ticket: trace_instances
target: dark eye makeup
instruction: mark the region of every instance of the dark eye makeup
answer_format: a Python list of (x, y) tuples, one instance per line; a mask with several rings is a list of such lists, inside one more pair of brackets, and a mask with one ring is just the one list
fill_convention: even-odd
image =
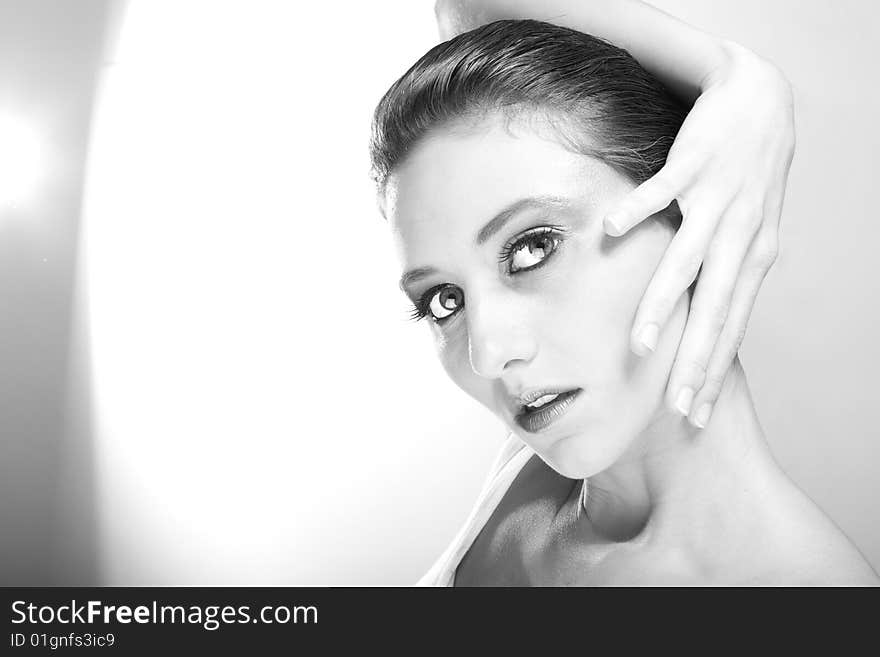
[[(516, 276), (543, 267), (557, 251), (565, 236), (565, 229), (558, 226), (536, 226), (516, 236), (503, 246), (499, 255), (499, 264), (507, 266), (507, 275)], [(415, 322), (429, 316), (435, 323), (441, 324), (456, 315), (465, 304), (463, 289), (447, 282), (432, 287), (426, 291), (414, 302), (410, 316)]]
[(545, 265), (561, 243), (564, 228), (552, 226), (540, 226), (531, 229), (517, 236), (503, 247), (499, 259), (500, 264), (508, 263), (508, 274), (514, 275), (537, 269)]
[(414, 304), (410, 316), (414, 321), (418, 321), (429, 315), (436, 322), (441, 323), (456, 313), (464, 304), (464, 294), (460, 287), (450, 284), (441, 284), (428, 289)]

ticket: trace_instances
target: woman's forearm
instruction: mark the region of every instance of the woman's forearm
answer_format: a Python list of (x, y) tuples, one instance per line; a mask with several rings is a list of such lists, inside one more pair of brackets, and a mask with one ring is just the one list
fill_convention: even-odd
[(447, 38), (495, 20), (506, 19), (537, 19), (585, 32), (606, 40), (629, 51), (643, 66), (683, 98), (692, 101), (704, 90), (709, 81), (726, 63), (735, 45), (701, 31), (643, 2), (636, 0), (438, 0), (435, 7), (442, 37)]

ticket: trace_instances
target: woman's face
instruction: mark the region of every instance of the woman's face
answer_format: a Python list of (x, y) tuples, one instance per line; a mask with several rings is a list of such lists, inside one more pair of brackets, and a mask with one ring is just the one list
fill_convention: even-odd
[(638, 303), (674, 232), (669, 223), (658, 219), (648, 220), (621, 239), (604, 236), (602, 222), (605, 212), (635, 186), (630, 180), (599, 160), (574, 153), (532, 128), (513, 129), (495, 120), (476, 130), (439, 130), (420, 142), (389, 179), (384, 203), (403, 265), (402, 287), (431, 328), (443, 366), (454, 382), (495, 414), (554, 469), (567, 477), (582, 478), (601, 472), (627, 453), (641, 449), (633, 441), (661, 409), (665, 386), (686, 316), (684, 302), (678, 305), (653, 355), (642, 359), (630, 353), (629, 338)]

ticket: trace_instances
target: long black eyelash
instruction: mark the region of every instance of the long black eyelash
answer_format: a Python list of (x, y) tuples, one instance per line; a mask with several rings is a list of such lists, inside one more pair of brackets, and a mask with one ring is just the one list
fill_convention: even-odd
[(560, 240), (563, 228), (554, 226), (543, 226), (531, 230), (514, 238), (503, 247), (499, 257), (499, 263), (502, 264), (509, 261), (515, 251), (524, 243), (528, 240), (538, 237), (550, 236)]
[(411, 321), (417, 322), (425, 318), (427, 314), (427, 311), (423, 309), (417, 304), (413, 304), (408, 314), (408, 319)]
[(414, 302), (409, 313), (409, 319), (412, 321), (419, 321), (423, 319), (429, 314), (430, 302), (434, 295), (441, 289), (447, 286), (447, 284), (441, 284), (431, 288), (421, 295), (419, 299)]

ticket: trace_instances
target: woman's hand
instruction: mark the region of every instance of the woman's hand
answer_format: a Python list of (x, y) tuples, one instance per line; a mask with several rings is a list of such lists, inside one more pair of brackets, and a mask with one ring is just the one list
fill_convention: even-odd
[(632, 349), (641, 356), (654, 350), (659, 334), (678, 300), (700, 273), (685, 330), (674, 364), (666, 394), (668, 403), (698, 427), (706, 426), (730, 365), (739, 348), (759, 288), (777, 256), (779, 223), (787, 177), (795, 146), (792, 93), (788, 82), (778, 69), (741, 46), (726, 43), (727, 61), (703, 81), (702, 91), (676, 138), (663, 169), (633, 191), (605, 219), (606, 233), (620, 236), (638, 223), (677, 200), (683, 219), (682, 224), (658, 267), (637, 310), (631, 337)]

